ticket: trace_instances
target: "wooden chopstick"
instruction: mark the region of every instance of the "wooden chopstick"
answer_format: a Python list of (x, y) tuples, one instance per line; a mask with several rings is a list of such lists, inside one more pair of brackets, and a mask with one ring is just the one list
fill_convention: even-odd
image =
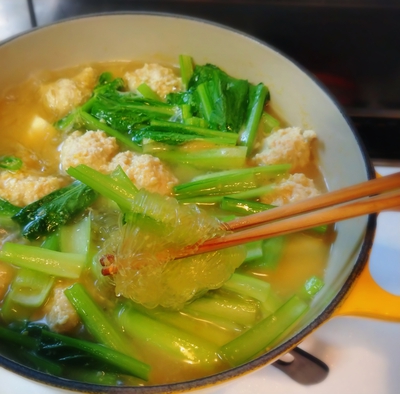
[[(275, 220), (258, 226), (244, 229), (215, 238), (206, 241), (201, 245), (184, 249), (178, 258), (217, 250), (249, 242), (309, 229), (320, 225), (329, 224), (367, 214), (400, 207), (400, 173), (390, 175), (380, 178), (302, 201), (245, 217), (243, 221), (235, 220), (228, 223), (227, 229), (232, 229), (231, 224), (236, 225), (235, 230), (239, 229), (238, 222), (244, 227), (258, 225), (266, 216), (268, 221)], [(356, 199), (364, 196), (362, 200), (357, 201), (343, 202)], [(301, 215), (302, 209), (308, 213)], [(297, 215), (292, 217), (289, 215)]]
[(265, 211), (233, 220), (224, 224), (225, 229), (234, 231), (267, 222), (288, 217), (337, 204), (342, 203), (388, 191), (400, 188), (400, 172), (354, 185), (341, 189), (294, 203), (288, 204), (281, 207)]

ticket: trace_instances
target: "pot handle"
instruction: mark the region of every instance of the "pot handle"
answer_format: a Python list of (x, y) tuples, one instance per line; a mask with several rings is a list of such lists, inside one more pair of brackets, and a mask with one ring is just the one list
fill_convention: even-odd
[(362, 272), (356, 279), (352, 288), (348, 295), (334, 312), (332, 316), (358, 316), (384, 320), (389, 321), (400, 322), (400, 296), (393, 295), (380, 287), (371, 276), (369, 260)]

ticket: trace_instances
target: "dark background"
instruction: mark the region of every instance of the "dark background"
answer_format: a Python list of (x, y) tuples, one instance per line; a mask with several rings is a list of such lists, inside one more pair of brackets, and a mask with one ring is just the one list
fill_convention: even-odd
[(272, 1), (264, 0), (153, 0), (26, 0), (30, 10), (30, 19), (33, 26), (46, 24), (56, 20), (92, 13), (116, 11), (149, 11), (175, 13), (198, 17), (224, 24), (248, 33), (273, 45), (294, 59), (313, 73), (330, 89), (344, 107), (356, 126), (372, 158), (383, 160), (400, 160), (400, 0), (385, 1), (373, 0), (291, 0)]

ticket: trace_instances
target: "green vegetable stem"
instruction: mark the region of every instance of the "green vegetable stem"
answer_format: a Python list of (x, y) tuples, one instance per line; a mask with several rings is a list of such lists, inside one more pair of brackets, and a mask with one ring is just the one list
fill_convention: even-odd
[[(259, 167), (232, 169), (234, 170), (221, 171), (215, 172), (194, 178), (192, 181), (180, 184), (174, 187), (174, 191), (178, 199), (201, 196), (228, 195), (245, 191), (250, 189), (254, 189), (262, 185), (264, 181), (270, 178), (287, 172), (291, 165), (275, 165)], [(266, 208), (268, 205), (261, 204)], [(232, 211), (235, 213), (242, 213), (240, 212)], [(237, 204), (241, 203), (238, 200)]]
[(210, 370), (220, 361), (217, 352), (217, 346), (212, 343), (197, 336), (184, 331), (163, 322), (154, 319), (146, 315), (141, 313), (133, 307), (127, 306), (123, 306), (118, 314), (118, 322), (125, 328), (127, 333), (134, 339), (139, 341), (158, 355), (158, 357), (166, 357), (192, 364), (196, 364)]
[(258, 129), (261, 117), (263, 113), (264, 107), (266, 102), (269, 98), (269, 92), (268, 88), (264, 85), (260, 83), (256, 86), (250, 86), (250, 99), (245, 127), (243, 131), (241, 132), (239, 140), (239, 145), (247, 146), (247, 155), (250, 156), (252, 152)]
[(261, 120), (263, 127), (263, 129), (264, 133), (268, 134), (274, 130), (274, 129), (279, 127), (281, 125), (280, 124), (279, 120), (274, 117), (267, 112), (263, 112), (262, 117), (261, 115)]
[(247, 275), (238, 273), (234, 273), (228, 281), (223, 284), (222, 289), (236, 292), (242, 295), (251, 297), (263, 302), (267, 300), (270, 290), (270, 284), (263, 280)]
[(75, 167), (70, 167), (67, 171), (68, 174), (82, 182), (105, 197), (109, 198), (118, 204), (119, 207), (124, 211), (129, 211), (131, 207), (131, 203), (130, 200), (134, 198), (138, 190), (135, 186), (123, 172), (122, 168), (119, 169), (111, 175), (105, 175), (83, 164), (81, 164)]
[(272, 314), (259, 322), (242, 334), (220, 348), (220, 352), (229, 363), (233, 366), (237, 366), (244, 363), (260, 352), (268, 348), (269, 344), (272, 342), (292, 325), (299, 317), (303, 315), (308, 308), (308, 304), (303, 301), (297, 296), (293, 296), (276, 311)]
[(141, 83), (137, 88), (137, 90), (144, 98), (153, 100), (158, 101), (162, 101), (162, 100), (158, 94), (153, 90), (145, 83)]
[(12, 204), (8, 201), (4, 199), (0, 198), (0, 225), (4, 227), (12, 227), (14, 223), (12, 219), (12, 218), (16, 213), (20, 211), (20, 208)]
[(179, 62), (182, 81), (185, 90), (186, 89), (187, 91), (189, 84), (189, 82), (193, 74), (193, 60), (191, 56), (182, 54), (179, 57)]
[(80, 283), (75, 283), (64, 291), (64, 293), (75, 309), (89, 333), (100, 343), (119, 352), (127, 354), (131, 354), (133, 350), (131, 344), (126, 337), (121, 334), (116, 328), (116, 326), (112, 319), (99, 307), (85, 289)]
[(49, 331), (46, 326), (27, 322), (26, 326), (18, 331), (0, 327), (0, 337), (3, 342), (16, 344), (22, 347), (21, 349), (14, 349), (14, 353), (27, 360), (35, 368), (45, 372), (60, 375), (64, 372), (63, 367), (71, 361), (76, 363), (79, 358), (84, 360), (80, 366), (81, 373), (90, 373), (94, 374), (94, 369), (100, 366), (107, 371), (112, 370), (111, 377), (115, 376), (115, 372), (133, 375), (145, 381), (149, 380), (150, 369), (149, 365), (125, 354), (109, 348), (105, 346), (84, 340), (78, 339), (55, 333)]
[(253, 266), (261, 267), (271, 269), (276, 269), (282, 257), (284, 249), (285, 241), (285, 236), (279, 236), (277, 237), (273, 237), (262, 241), (262, 247), (263, 255), (261, 259), (257, 261), (252, 263), (252, 267)]
[(0, 253), (0, 259), (5, 262), (9, 263), (22, 268), (25, 268), (60, 277), (75, 279), (79, 278), (86, 261), (86, 256), (81, 254), (69, 253), (65, 253), (30, 245), (17, 244), (10, 242), (5, 242)]
[[(178, 329), (189, 332), (190, 334), (198, 336), (208, 341), (220, 346), (228, 342), (245, 330), (244, 326), (225, 318), (204, 312), (184, 309), (180, 311), (169, 311), (161, 308), (149, 309), (143, 307), (139, 309), (141, 313), (147, 314), (154, 319), (177, 328)], [(137, 304), (134, 308), (138, 309)]]
[(175, 150), (173, 151), (162, 151), (154, 153), (161, 159), (173, 164), (186, 164), (193, 167), (206, 170), (224, 170), (244, 167), (246, 162), (246, 147), (234, 147), (228, 147), (208, 149), (200, 150), (191, 152)]
[(266, 210), (271, 209), (275, 207), (274, 205), (266, 204), (260, 202), (248, 200), (244, 200), (230, 197), (224, 197), (220, 204), (221, 208), (227, 211), (232, 212), (236, 214), (243, 215), (247, 215), (265, 211)]
[(19, 158), (14, 156), (0, 156), (0, 168), (7, 169), (5, 170), (15, 171), (19, 170), (22, 166), (23, 165), (23, 161)]
[(209, 292), (208, 294), (192, 302), (187, 308), (188, 311), (203, 312), (209, 314), (218, 316), (235, 322), (244, 326), (250, 327), (256, 322), (259, 317), (260, 309), (260, 304), (257, 300), (249, 298), (243, 298), (236, 294), (228, 292)]

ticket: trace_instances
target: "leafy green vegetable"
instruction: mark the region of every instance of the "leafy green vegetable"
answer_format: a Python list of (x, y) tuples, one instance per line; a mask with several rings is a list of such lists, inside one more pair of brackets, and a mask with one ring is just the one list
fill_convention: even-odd
[(12, 204), (8, 201), (1, 198), (0, 199), (0, 225), (3, 227), (12, 227), (16, 226), (12, 219), (12, 216), (16, 214), (20, 209), (20, 207), (18, 207)]
[(76, 109), (64, 118), (55, 123), (55, 127), (61, 130), (69, 131), (73, 129), (81, 129), (83, 128), (87, 130), (101, 130), (111, 136), (116, 138), (118, 141), (134, 151), (139, 152), (142, 150), (136, 143), (132, 141), (131, 137), (120, 132), (112, 128), (105, 123), (99, 120), (90, 114), (84, 111), (82, 107)]
[(231, 340), (244, 330), (243, 326), (231, 320), (218, 316), (209, 314), (204, 312), (194, 311), (189, 311), (184, 308), (179, 311), (171, 311), (161, 307), (150, 309), (135, 304), (135, 309), (144, 314), (149, 316), (154, 319), (166, 324), (190, 333), (215, 344), (221, 346)]
[(186, 164), (197, 168), (209, 170), (224, 170), (244, 167), (246, 163), (246, 147), (238, 147), (227, 147), (207, 149), (190, 152), (177, 150), (154, 152), (154, 155), (158, 156), (161, 159), (171, 163), (180, 164)]
[(274, 129), (280, 126), (280, 124), (279, 120), (274, 117), (267, 112), (263, 112), (261, 119), (264, 133), (268, 134), (269, 133)]
[(14, 171), (18, 170), (22, 167), (23, 163), (21, 159), (17, 157), (13, 156), (1, 156), (0, 159), (0, 168), (4, 168), (5, 169)]
[(179, 61), (181, 76), (182, 82), (185, 89), (187, 90), (189, 83), (193, 73), (193, 60), (191, 56), (182, 54), (179, 57)]
[(255, 201), (243, 200), (230, 197), (224, 197), (222, 200), (220, 205), (222, 209), (238, 214), (247, 215), (264, 211), (270, 209), (275, 208), (275, 205), (266, 204), (259, 202)]
[(242, 334), (230, 342), (224, 345), (220, 348), (220, 352), (229, 363), (233, 366), (237, 366), (245, 362), (260, 352), (266, 349), (271, 342), (272, 342), (294, 323), (308, 308), (307, 304), (297, 296), (293, 296), (276, 311), (272, 314), (259, 322)]
[[(59, 129), (68, 131), (74, 128), (83, 128), (93, 130), (102, 130), (114, 137), (128, 147), (138, 152), (142, 150), (133, 140), (131, 135), (138, 129), (148, 126), (151, 119), (160, 119), (167, 120), (179, 114), (179, 108), (161, 101), (157, 98), (148, 98), (136, 93), (124, 91), (125, 87), (124, 81), (120, 78), (113, 79), (111, 73), (104, 73), (100, 76), (98, 84), (94, 89), (91, 97), (86, 103), (55, 123), (55, 127)], [(147, 96), (150, 94), (147, 88)]]
[(235, 272), (228, 281), (223, 284), (222, 289), (231, 291), (236, 292), (243, 296), (248, 296), (256, 299), (263, 302), (266, 301), (270, 291), (270, 284), (264, 280), (260, 279), (247, 275)]
[[(227, 195), (257, 188), (270, 179), (279, 174), (284, 174), (290, 169), (290, 165), (284, 164), (279, 165), (275, 165), (237, 169), (215, 172), (196, 177), (190, 182), (179, 184), (174, 187), (174, 191), (178, 199), (199, 196)], [(229, 208), (227, 200), (221, 208), (228, 209), (236, 213), (245, 213), (245, 211), (234, 210), (233, 207), (245, 203), (238, 200), (230, 202)], [(267, 209), (269, 205), (257, 203), (262, 206), (263, 210)]]
[(108, 316), (104, 310), (99, 307), (85, 289), (81, 283), (75, 283), (64, 291), (64, 293), (77, 312), (89, 333), (100, 343), (101, 343), (108, 347), (125, 354), (129, 354), (132, 349), (132, 345), (128, 338), (118, 331), (112, 319)]
[(209, 129), (204, 127), (193, 125), (174, 122), (152, 120), (150, 123), (151, 128), (155, 128), (153, 129), (168, 132), (172, 132), (186, 134), (204, 138), (212, 138), (219, 139), (227, 145), (236, 145), (237, 136), (231, 133), (222, 132)]
[(177, 115), (178, 111), (177, 107), (159, 101), (136, 96), (131, 93), (119, 93), (115, 92), (114, 96), (106, 97), (99, 95), (92, 99), (90, 114), (101, 121), (103, 121), (111, 127), (118, 131), (134, 133), (137, 130), (148, 125), (151, 119), (167, 120)]
[(134, 141), (139, 144), (143, 144), (143, 139), (145, 139), (170, 145), (181, 145), (185, 143), (190, 141), (204, 139), (204, 138), (197, 135), (193, 133), (188, 134), (172, 132), (154, 129), (151, 127), (147, 127), (136, 131), (133, 137)]
[(247, 108), (249, 99), (248, 94), (250, 83), (244, 80), (233, 78), (217, 67), (211, 64), (207, 64), (202, 66), (197, 65), (194, 69), (193, 74), (188, 84), (188, 90), (181, 93), (174, 93), (167, 96), (167, 100), (172, 103), (183, 104), (190, 104), (192, 115), (206, 120), (210, 128), (223, 131), (238, 133), (246, 117)]
[[(125, 83), (119, 78), (105, 82), (101, 75), (100, 77), (99, 84), (94, 90), (93, 95), (85, 109), (95, 117), (106, 120), (108, 111), (111, 113), (120, 111), (130, 120), (139, 119), (133, 123), (142, 123), (147, 120), (154, 118), (169, 118), (177, 114), (177, 107), (171, 105), (157, 100), (147, 98), (132, 92), (124, 91), (125, 87)], [(132, 125), (123, 120), (116, 129), (126, 131), (131, 129)], [(109, 117), (108, 122), (112, 125), (113, 120)], [(107, 78), (112, 78), (109, 74)]]
[[(220, 202), (220, 207), (225, 210), (241, 215), (247, 215), (257, 213), (271, 209), (276, 207), (275, 205), (267, 204), (256, 201), (252, 201), (240, 198), (240, 196), (244, 196), (242, 192), (238, 195), (225, 196)], [(326, 225), (321, 225), (308, 230), (318, 234), (322, 234), (326, 232), (329, 226)]]
[(75, 188), (78, 183), (73, 183), (63, 188), (58, 189), (53, 192), (34, 202), (24, 207), (19, 209), (13, 216), (13, 220), (22, 225), (24, 225), (30, 221), (34, 220), (36, 212), (42, 205), (44, 205), (61, 196), (65, 193)]
[(86, 370), (102, 370), (106, 373), (110, 372), (119, 372), (136, 376), (143, 380), (148, 380), (150, 369), (149, 365), (115, 350), (95, 343), (58, 334), (49, 331), (46, 325), (32, 323), (28, 323), (21, 328), (13, 330), (0, 327), (0, 338), (4, 341), (11, 342), (28, 349), (24, 351), (23, 356), (31, 356), (29, 358), (34, 367), (40, 370), (48, 371), (50, 366), (51, 372), (61, 374), (63, 370), (50, 364), (57, 362), (63, 366), (79, 363), (79, 368)]
[(22, 235), (30, 240), (33, 240), (50, 233), (63, 224), (67, 223), (77, 214), (81, 212), (93, 203), (98, 195), (93, 189), (76, 180), (73, 184), (58, 190), (23, 208), (19, 212), (13, 216), (14, 220), (23, 226), (22, 231)]
[(260, 302), (255, 299), (242, 297), (232, 292), (222, 291), (216, 291), (212, 292), (209, 292), (202, 297), (194, 301), (185, 308), (189, 311), (203, 312), (225, 318), (248, 327), (250, 327), (258, 320), (260, 309)]
[(21, 168), (23, 164), (22, 160), (18, 157), (12, 156), (1, 156), (0, 159), (0, 168), (4, 168), (7, 170), (15, 171), (20, 169)]
[(255, 241), (245, 244), (246, 250), (246, 257), (243, 263), (244, 264), (260, 259), (263, 255), (262, 244), (262, 240), (258, 240), (260, 241)]
[(137, 87), (137, 91), (145, 98), (154, 100), (158, 101), (162, 101), (162, 100), (158, 94), (153, 90), (146, 83), (142, 83)]
[[(191, 117), (183, 118), (185, 124), (187, 125), (200, 127), (204, 128), (208, 127), (208, 124), (206, 120), (198, 117), (193, 116)], [(183, 108), (183, 105), (182, 106)]]
[(222, 145), (236, 145), (237, 136), (230, 133), (216, 131), (184, 123), (179, 123), (168, 121), (164, 121), (152, 120), (149, 126), (139, 129), (135, 131), (132, 138), (136, 143), (141, 145), (151, 142), (157, 142), (169, 145), (181, 145), (188, 142), (195, 141), (200, 141), (207, 142), (211, 144)]
[(10, 342), (17, 345), (22, 346), (28, 349), (34, 349), (38, 346), (38, 342), (36, 338), (25, 335), (21, 335), (21, 333), (10, 329), (5, 328), (0, 326), (0, 337), (4, 342), (8, 343)]
[(40, 246), (43, 248), (44, 248), (56, 251), (60, 251), (60, 238), (59, 233), (57, 230), (53, 232), (45, 237), (44, 241), (42, 242)]
[(256, 86), (251, 85), (249, 91), (249, 102), (247, 114), (246, 119), (246, 123), (243, 131), (241, 132), (239, 140), (239, 144), (248, 147), (247, 154), (249, 157), (252, 152), (258, 129), (261, 117), (262, 116), (265, 104), (269, 97), (269, 92), (267, 87), (261, 83)]
[(189, 197), (181, 198), (179, 196), (179, 201), (183, 203), (207, 204), (214, 203), (220, 203), (227, 196), (237, 199), (254, 199), (259, 198), (264, 195), (273, 191), (273, 185), (268, 184), (263, 186), (252, 188), (248, 188), (247, 190), (241, 191), (235, 193), (227, 194), (226, 196), (222, 195), (200, 196)]
[(89, 248), (90, 250), (91, 230), (91, 216), (89, 211), (89, 215), (85, 216), (82, 220), (65, 225), (61, 225), (57, 233), (59, 240), (59, 248), (61, 252), (70, 253), (75, 253), (88, 256)]
[(260, 267), (270, 269), (272, 270), (276, 268), (281, 260), (284, 248), (285, 242), (285, 236), (278, 236), (276, 237), (269, 238), (261, 241), (262, 255), (259, 259), (251, 261), (249, 264), (252, 267)]
[(123, 306), (119, 312), (117, 317), (119, 324), (125, 327), (127, 333), (133, 338), (140, 341), (143, 345), (158, 357), (166, 355), (175, 360), (180, 360), (186, 363), (196, 364), (203, 367), (208, 368), (218, 362), (217, 347), (216, 345), (198, 336), (156, 320), (138, 311), (133, 307), (129, 306)]
[(299, 295), (305, 299), (312, 298), (322, 289), (325, 283), (322, 279), (316, 276), (313, 276), (308, 279), (307, 279), (302, 288)]
[[(181, 145), (193, 140), (205, 140), (213, 144), (230, 145), (236, 144), (237, 137), (229, 139), (221, 135), (213, 136), (206, 132), (183, 126), (192, 125), (208, 130), (219, 130), (225, 134), (238, 133), (244, 127), (240, 143), (251, 150), (257, 128), (265, 102), (269, 96), (267, 88), (261, 84), (254, 86), (245, 80), (232, 77), (214, 65), (209, 64), (193, 67), (193, 61), (190, 56), (180, 55), (180, 60), (183, 83), (187, 90), (182, 92), (168, 94), (166, 103), (146, 84), (141, 84), (135, 92), (126, 91), (125, 82), (120, 78), (115, 78), (109, 73), (103, 73), (89, 100), (85, 104), (57, 122), (55, 126), (61, 130), (70, 130), (74, 128), (81, 128), (104, 131), (135, 151), (140, 151), (140, 146), (150, 141), (171, 145)], [(168, 121), (182, 125), (179, 127), (157, 127), (155, 121)]]
[(123, 172), (122, 168), (110, 175), (105, 175), (83, 164), (81, 164), (75, 167), (71, 167), (67, 170), (68, 174), (84, 183), (95, 190), (100, 194), (116, 202), (122, 211), (129, 211), (131, 208), (131, 201), (135, 196), (138, 190), (130, 180)]
[(1, 310), (1, 317), (6, 322), (11, 322), (17, 320), (23, 320), (30, 317), (34, 312), (35, 308), (41, 307), (46, 300), (54, 282), (54, 277), (38, 271), (26, 268), (20, 268), (17, 272), (2, 303)]
[(309, 230), (311, 231), (318, 234), (322, 234), (326, 233), (328, 229), (328, 225), (321, 225), (319, 226), (313, 227), (313, 228)]
[(11, 290), (8, 294), (15, 303), (29, 307), (38, 307), (43, 304), (46, 299), (53, 284), (54, 280), (52, 276), (36, 271), (30, 269), (22, 268), (18, 270), (18, 272), (11, 285)]
[(18, 266), (22, 268), (26, 268), (41, 272), (50, 275), (75, 279), (79, 278), (86, 261), (86, 256), (81, 254), (71, 253), (65, 253), (35, 246), (18, 244), (10, 242), (5, 242), (0, 253), (0, 257), (2, 261)]
[(12, 204), (8, 201), (4, 199), (0, 198), (0, 216), (11, 216), (16, 214), (20, 209), (20, 208)]

